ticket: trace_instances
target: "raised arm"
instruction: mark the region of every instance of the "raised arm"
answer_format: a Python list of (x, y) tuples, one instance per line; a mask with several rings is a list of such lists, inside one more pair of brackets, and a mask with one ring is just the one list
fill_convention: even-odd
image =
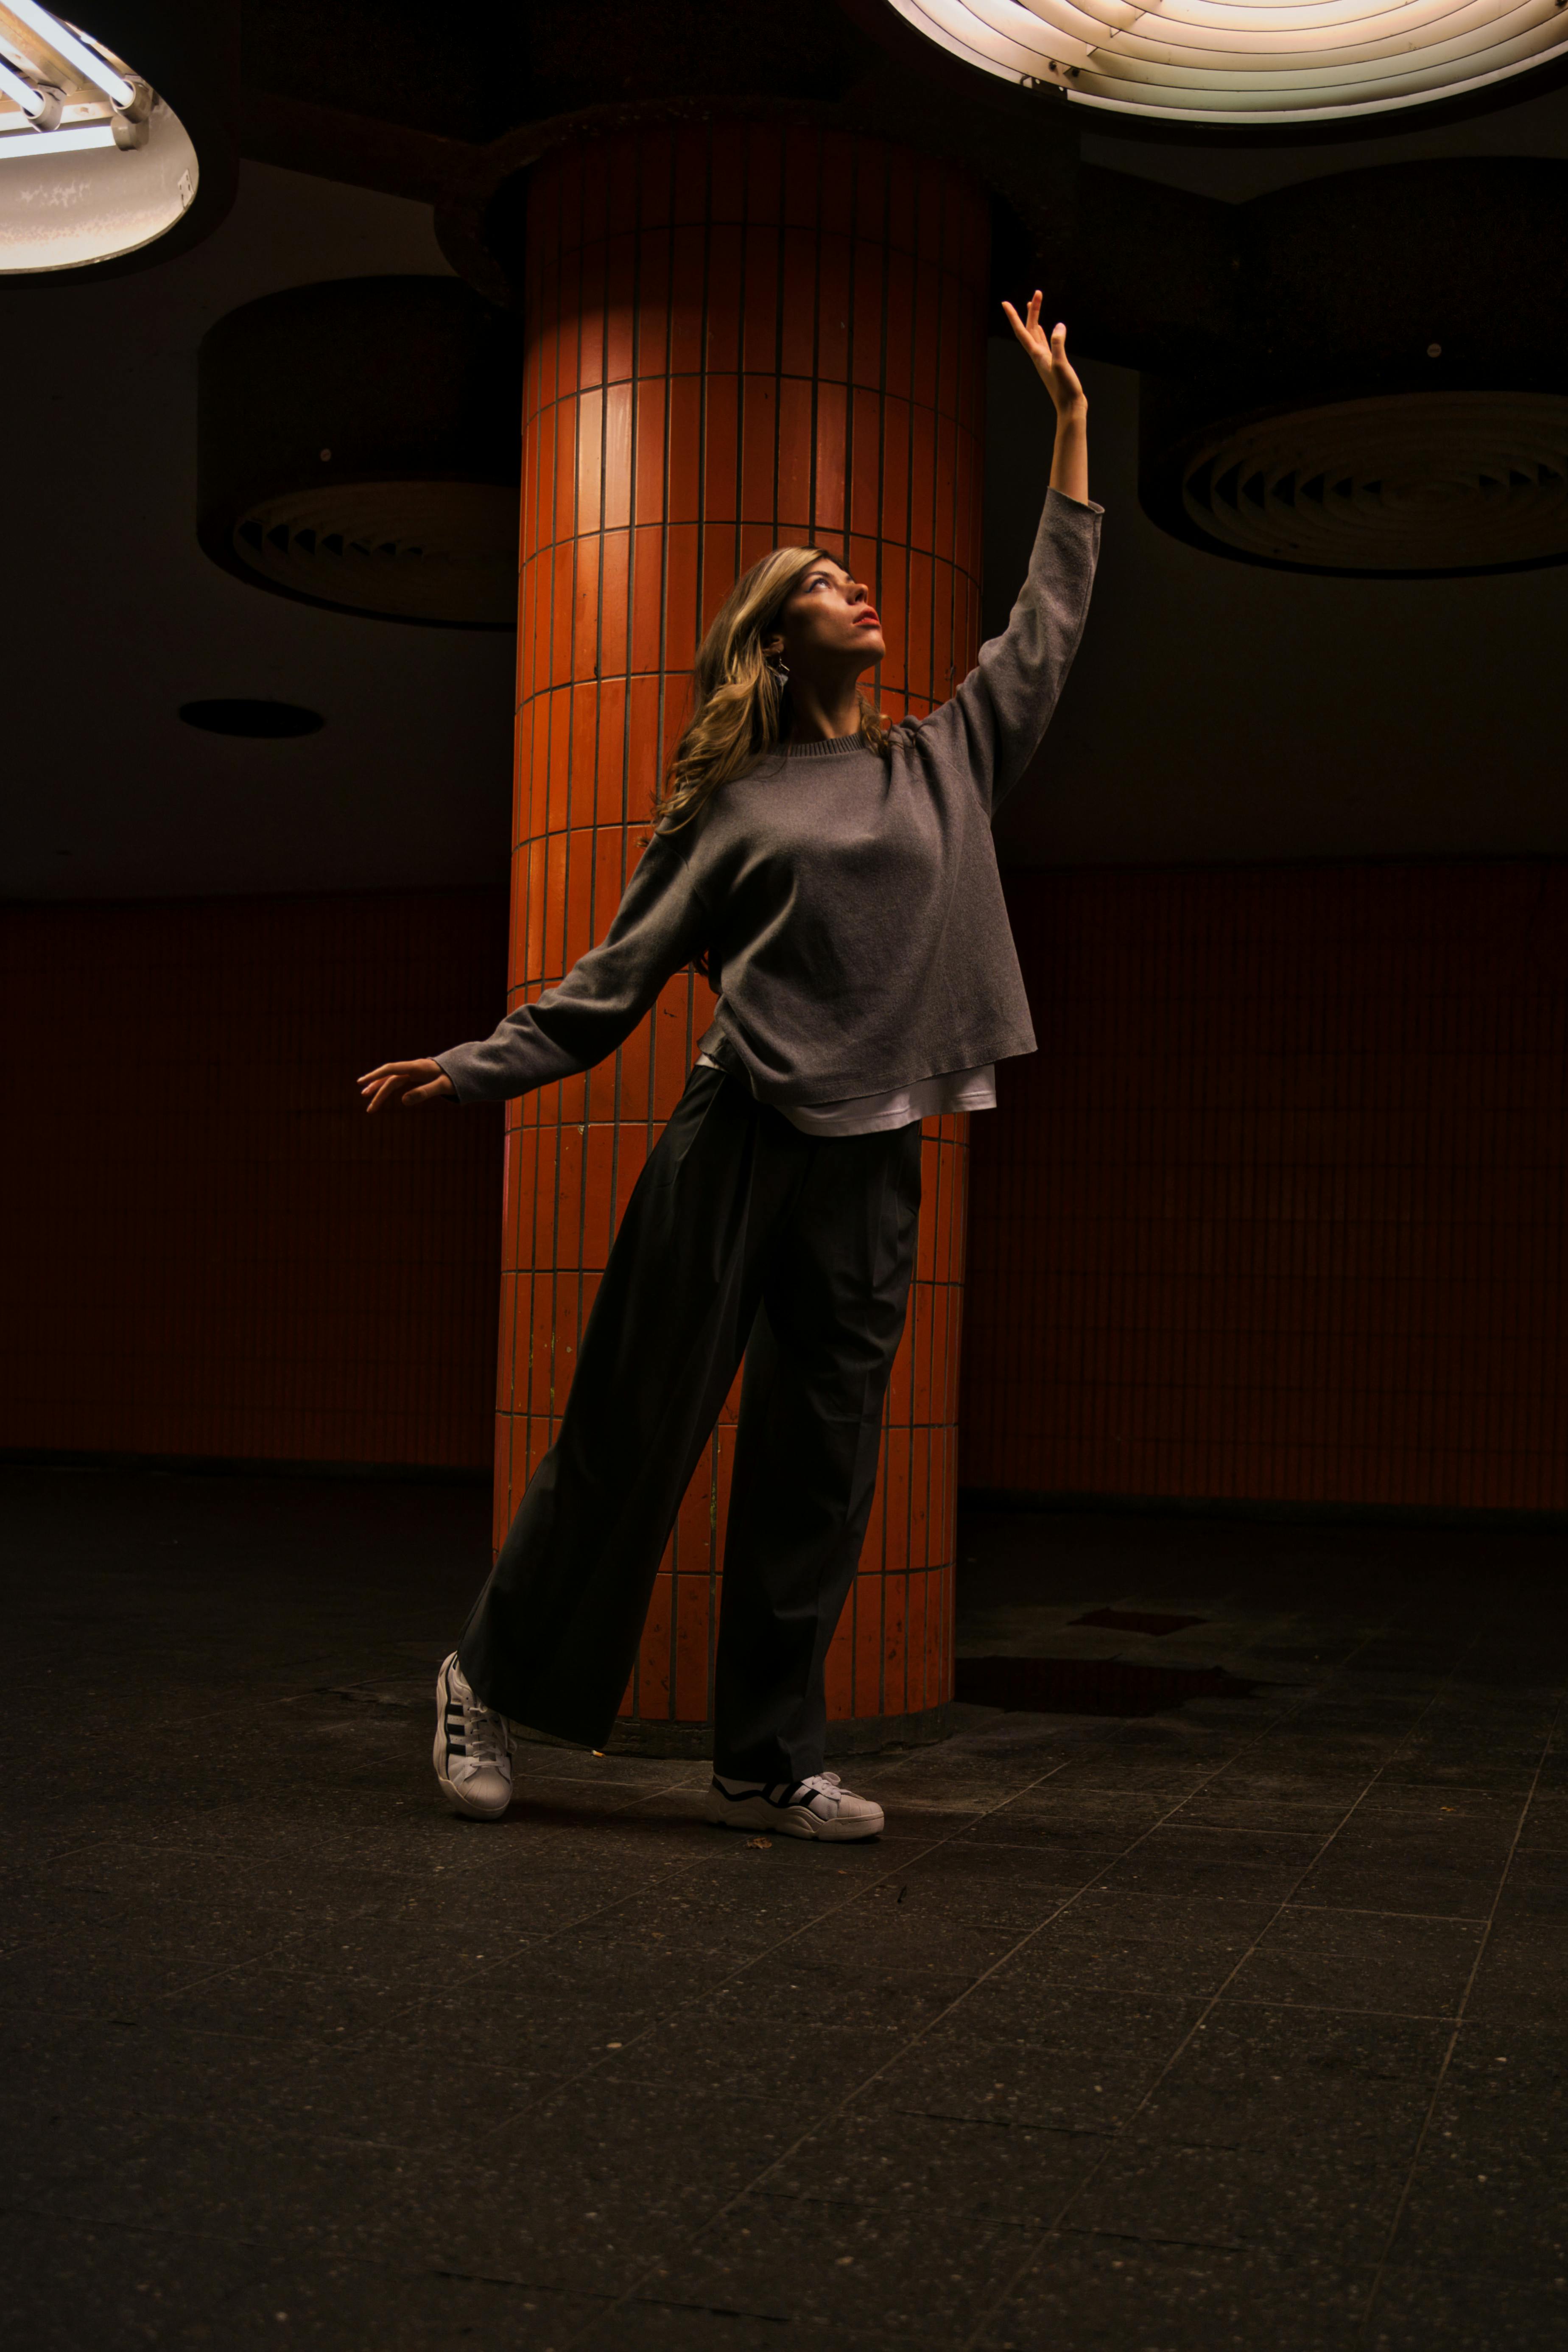
[(1021, 778), (1043, 737), (1077, 650), (1089, 604), (1099, 546), (1100, 509), (1089, 501), (1086, 395), (1066, 353), (1066, 329), (1059, 322), (1048, 335), (1039, 327), (1040, 293), (1036, 290), (1022, 319), (1009, 302), (1003, 305), (1019, 343), (1028, 354), (1052, 401), (1057, 421), (1050, 483), (1024, 583), (1004, 634), (982, 645), (976, 665), (951, 698), (920, 726), (915, 741), (945, 762), (961, 760), (993, 814)]
[(631, 877), (605, 940), (582, 956), (557, 986), (505, 1016), (490, 1036), (446, 1050), (426, 1062), (384, 1065), (359, 1081), (369, 1111), (453, 1095), (460, 1102), (505, 1099), (592, 1066), (615, 1051), (648, 1011), (665, 982), (707, 945), (707, 917), (691, 887), (686, 857), (673, 836), (656, 834)]
[(1089, 504), (1087, 396), (1066, 352), (1066, 326), (1059, 321), (1047, 336), (1039, 324), (1042, 294), (1036, 289), (1022, 320), (1009, 301), (1002, 305), (1017, 341), (1029, 357), (1047, 389), (1056, 412), (1056, 432), (1049, 487), (1080, 504)]

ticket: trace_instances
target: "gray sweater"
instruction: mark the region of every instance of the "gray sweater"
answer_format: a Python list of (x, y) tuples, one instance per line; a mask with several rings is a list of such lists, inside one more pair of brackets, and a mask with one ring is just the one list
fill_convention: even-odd
[(629, 1035), (670, 976), (706, 949), (720, 1005), (703, 1047), (748, 1077), (758, 1098), (780, 1105), (812, 1105), (870, 1094), (1034, 1051), (1035, 1038), (1003, 897), (991, 828), (995, 810), (1018, 782), (1042, 738), (1079, 641), (1095, 568), (1102, 510), (1048, 492), (1026, 580), (1003, 636), (988, 641), (954, 696), (928, 718), (899, 724), (884, 758), (852, 738), (786, 746), (723, 787), (689, 827), (657, 830), (630, 878), (609, 931), (552, 990), (508, 1014), (490, 1036), (437, 1055), (460, 1102), (510, 1097), (599, 1063)]

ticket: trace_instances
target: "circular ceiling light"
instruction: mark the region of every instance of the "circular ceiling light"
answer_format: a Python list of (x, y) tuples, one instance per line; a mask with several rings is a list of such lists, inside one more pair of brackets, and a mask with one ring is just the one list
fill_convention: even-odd
[(75, 269), (129, 255), (160, 239), (183, 220), (196, 200), (201, 168), (189, 130), (163, 96), (143, 77), (151, 59), (132, 60), (34, 0), (0, 0), (0, 273), (29, 275)]
[(321, 715), (303, 707), (281, 701), (240, 698), (227, 698), (190, 701), (180, 708), (179, 716), (184, 722), (204, 731), (252, 740), (278, 740), (300, 737), (320, 731), (326, 723)]
[(1568, 48), (1568, 8), (1553, 0), (1163, 0), (1150, 7), (1101, 0), (890, 0), (920, 32), (973, 66), (1028, 87), (1054, 86), (1077, 104), (1167, 121), (1212, 125), (1288, 124), (1367, 116), (1468, 92), (1525, 71)]
[(1524, 570), (1568, 561), (1568, 396), (1500, 391), (1394, 394), (1352, 399), (1220, 424), (1145, 460), (1141, 490), (1144, 506), (1163, 527), (1212, 552), (1277, 568), (1366, 577), (1435, 576)]

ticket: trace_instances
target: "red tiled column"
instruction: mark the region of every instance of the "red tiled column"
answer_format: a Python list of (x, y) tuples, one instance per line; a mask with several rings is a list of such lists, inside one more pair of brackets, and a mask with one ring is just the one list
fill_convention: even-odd
[[(924, 712), (947, 696), (973, 658), (978, 632), (987, 212), (982, 195), (960, 172), (869, 139), (720, 121), (625, 130), (558, 148), (535, 167), (529, 190), (521, 613), (510, 1002), (531, 999), (604, 932), (647, 836), (658, 769), (680, 726), (698, 635), (741, 571), (778, 542), (824, 544), (871, 583), (890, 645), (879, 698), (892, 713)], [(613, 1062), (512, 1104), (509, 1112), (496, 1491), (497, 1540), (559, 1423), (578, 1343), (621, 1210), (687, 1076), (713, 1001), (700, 978), (682, 975)], [(928, 1122), (919, 1269), (886, 1414), (882, 1478), (858, 1580), (830, 1659), (829, 1709), (864, 1741), (928, 1730), (951, 1691), (956, 1391), (964, 1225), (966, 1121)], [(710, 1700), (736, 1397), (732, 1397), (685, 1500), (664, 1562), (624, 1712), (647, 1744), (697, 1747)]]

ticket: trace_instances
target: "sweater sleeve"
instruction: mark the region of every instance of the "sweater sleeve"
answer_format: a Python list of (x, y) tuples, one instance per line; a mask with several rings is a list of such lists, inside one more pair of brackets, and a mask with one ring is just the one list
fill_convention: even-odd
[(967, 769), (983, 801), (994, 814), (1019, 781), (1044, 736), (1075, 656), (1085, 622), (1099, 551), (1102, 508), (1070, 499), (1054, 488), (1047, 491), (1026, 578), (1004, 634), (982, 645), (976, 664), (952, 698), (914, 730), (914, 748), (921, 757)]
[(672, 835), (656, 834), (633, 873), (605, 940), (583, 955), (558, 985), (506, 1015), (489, 1038), (455, 1046), (433, 1057), (450, 1079), (458, 1103), (510, 1098), (589, 1067), (609, 1055), (636, 1029), (668, 978), (700, 951), (707, 940), (708, 918), (691, 883), (687, 858)]

